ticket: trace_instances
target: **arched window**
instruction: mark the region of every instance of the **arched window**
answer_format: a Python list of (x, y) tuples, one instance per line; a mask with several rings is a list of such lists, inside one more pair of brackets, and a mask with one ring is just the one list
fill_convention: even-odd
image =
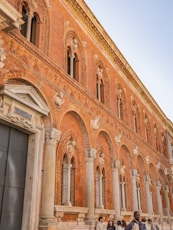
[(147, 115), (145, 113), (144, 124), (145, 138), (147, 143), (150, 143), (150, 125), (149, 120)]
[(78, 81), (79, 81), (79, 59), (77, 53), (78, 48), (78, 44), (77, 39), (73, 38), (70, 44), (67, 48), (67, 62), (66, 60), (67, 66), (67, 73), (74, 79)]
[(104, 208), (105, 194), (105, 172), (103, 168), (101, 172), (100, 170), (97, 166), (96, 171), (96, 208)]
[(98, 208), (100, 203), (100, 197), (99, 199), (100, 195), (100, 189), (99, 182), (99, 178), (100, 172), (99, 174), (99, 169), (97, 166), (96, 171), (96, 208)]
[(71, 169), (70, 184), (70, 200), (72, 205), (74, 206), (75, 202), (75, 160), (73, 157), (71, 161), (71, 167), (72, 165)]
[(138, 131), (138, 108), (136, 104), (134, 103), (133, 102), (132, 112), (133, 124), (133, 128), (134, 132), (138, 133), (139, 129)]
[(102, 207), (106, 206), (105, 205), (105, 171), (103, 167), (102, 172)]
[(38, 26), (39, 22), (39, 18), (36, 12), (35, 14), (34, 12), (34, 16), (32, 18), (31, 26), (31, 30), (30, 43), (31, 41), (34, 45), (38, 45), (38, 30), (39, 30)]
[(137, 192), (136, 190), (137, 194), (137, 200), (138, 210), (141, 211), (142, 210), (141, 207), (141, 191), (140, 184), (137, 180), (136, 186)]
[[(121, 204), (121, 210), (124, 210), (122, 211), (126, 210), (126, 194), (125, 190), (126, 192), (126, 187), (125, 176), (124, 175), (120, 175), (120, 190)], [(120, 170), (124, 171), (124, 169), (122, 169)]]
[(123, 109), (122, 94), (122, 89), (120, 88), (118, 88), (117, 97), (117, 108), (118, 118), (122, 120), (123, 120)]
[(27, 35), (27, 31), (28, 17), (28, 12), (27, 5), (25, 4), (23, 4), (22, 9), (22, 19), (24, 22), (20, 27), (20, 32), (25, 38)]
[(65, 204), (67, 200), (67, 196), (68, 180), (68, 174), (67, 159), (67, 155), (64, 155), (62, 166), (62, 170), (61, 183), (61, 203), (64, 204)]
[(154, 132), (155, 146), (157, 151), (161, 150), (160, 149), (159, 143), (158, 130), (156, 125), (154, 125)]
[(104, 103), (104, 90), (103, 75), (103, 71), (101, 67), (98, 67), (96, 77), (96, 94), (97, 98), (100, 102)]
[(78, 64), (79, 62), (77, 54), (75, 52), (73, 59), (73, 79), (77, 80), (78, 82), (78, 71), (79, 69)]
[(167, 152), (166, 139), (164, 134), (163, 132), (161, 136), (162, 146), (162, 153), (165, 155), (163, 156), (167, 156)]
[(70, 76), (71, 74), (71, 60), (72, 52), (71, 54), (71, 49), (68, 45), (67, 50), (67, 72)]
[(22, 12), (22, 18), (24, 22), (25, 23), (20, 26), (20, 33), (29, 41), (35, 45), (39, 46), (38, 45), (39, 28), (38, 23), (39, 25), (39, 17), (37, 13), (33, 13), (33, 15), (29, 10), (29, 9), (28, 5), (24, 2), (23, 1)]

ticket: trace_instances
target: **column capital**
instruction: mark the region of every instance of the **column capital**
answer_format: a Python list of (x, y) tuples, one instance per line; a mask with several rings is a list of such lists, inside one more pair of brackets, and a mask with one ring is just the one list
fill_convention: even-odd
[(137, 169), (131, 169), (131, 176), (133, 177), (137, 177), (138, 176), (138, 172)]
[(120, 168), (120, 161), (118, 160), (113, 160), (112, 163), (112, 168), (113, 170), (116, 169)]
[(156, 187), (161, 189), (161, 185), (162, 186), (160, 182), (161, 181), (155, 181), (155, 183)]
[(87, 158), (91, 158), (95, 159), (96, 157), (97, 150), (93, 148), (87, 148), (89, 149), (85, 149), (85, 157)]
[(47, 129), (45, 135), (46, 142), (47, 141), (52, 141), (50, 140), (55, 141), (53, 140), (58, 141), (60, 140), (60, 138), (61, 132), (58, 130), (54, 128), (50, 128), (52, 129)]
[(151, 179), (149, 175), (145, 175), (144, 177), (145, 179), (145, 183), (150, 183)]

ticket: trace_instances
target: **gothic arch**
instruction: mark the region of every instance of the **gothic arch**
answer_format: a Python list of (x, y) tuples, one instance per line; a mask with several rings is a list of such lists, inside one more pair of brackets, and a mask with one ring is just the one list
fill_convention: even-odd
[(33, 14), (38, 15), (39, 21), (38, 20), (39, 26), (39, 38), (36, 39), (39, 39), (38, 44), (39, 49), (40, 49), (47, 54), (48, 54), (49, 46), (49, 37), (50, 31), (47, 29), (50, 28), (50, 23), (49, 12), (48, 7), (49, 7), (46, 1), (47, 0), (42, 0), (38, 1), (34, 0), (17, 0), (16, 3), (16, 7), (19, 12), (22, 12), (22, 6), (23, 4), (27, 5), (28, 11), (29, 13), (35, 15)]
[(56, 184), (55, 203), (57, 204), (61, 204), (61, 190), (62, 178), (58, 175), (61, 175), (62, 164), (63, 159), (63, 155), (66, 154), (68, 159), (68, 164), (71, 164), (71, 160), (74, 159), (75, 161), (75, 181), (76, 181), (74, 190), (75, 196), (74, 194), (75, 200), (74, 205), (77, 206), (84, 206), (85, 201), (83, 200), (84, 194), (85, 171), (85, 149), (89, 148), (89, 140), (88, 133), (86, 129), (85, 125), (80, 115), (73, 111), (67, 111), (63, 116), (60, 122), (60, 129), (62, 133), (60, 141), (57, 147), (56, 160)]

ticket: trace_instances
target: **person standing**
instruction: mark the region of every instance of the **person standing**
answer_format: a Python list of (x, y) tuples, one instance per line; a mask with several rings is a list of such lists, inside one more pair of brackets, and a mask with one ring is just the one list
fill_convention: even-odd
[(114, 224), (112, 220), (110, 220), (108, 221), (107, 230), (115, 230), (115, 228)]
[(141, 223), (140, 218), (140, 212), (139, 211), (135, 211), (134, 214), (134, 218), (125, 228), (125, 230), (145, 230), (144, 227), (145, 226)]
[(144, 216), (141, 221), (141, 222), (144, 226), (144, 230), (147, 230), (146, 222), (146, 218)]
[(152, 219), (148, 219), (148, 224), (147, 229), (150, 230), (159, 230), (159, 227), (152, 222)]
[(120, 220), (118, 220), (117, 223), (117, 230), (123, 230), (122, 224)]
[(96, 226), (96, 230), (104, 230), (103, 225), (103, 217), (101, 215), (98, 219), (98, 222)]
[(121, 223), (122, 229), (125, 230), (125, 229), (127, 225), (126, 221), (124, 220), (122, 220)]

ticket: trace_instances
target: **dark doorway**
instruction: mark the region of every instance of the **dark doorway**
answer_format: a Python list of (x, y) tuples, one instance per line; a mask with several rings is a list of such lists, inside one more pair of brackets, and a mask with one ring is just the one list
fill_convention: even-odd
[(28, 139), (28, 135), (25, 134), (15, 129), (8, 127), (4, 125), (0, 125), (0, 230), (21, 230), (23, 209), (24, 194), (25, 186), (26, 165), (27, 157)]

